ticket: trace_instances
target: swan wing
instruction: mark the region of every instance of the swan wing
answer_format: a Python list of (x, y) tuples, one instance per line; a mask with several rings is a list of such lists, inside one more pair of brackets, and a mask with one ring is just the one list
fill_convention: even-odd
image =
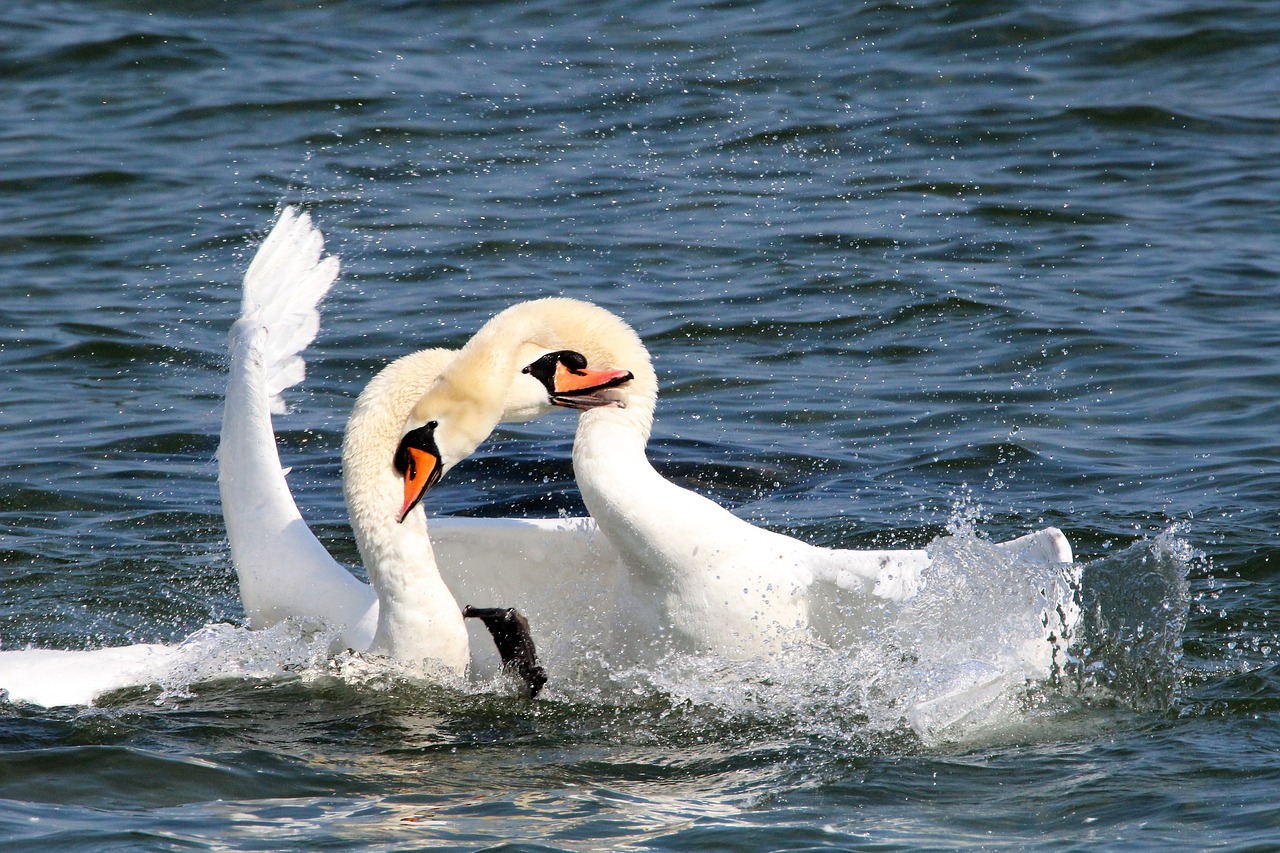
[[(931, 564), (928, 552), (922, 549), (864, 550), (837, 550), (815, 549), (816, 558), (812, 562), (813, 580), (833, 583), (841, 589), (870, 592), (878, 598), (902, 602), (919, 590), (920, 574)], [(1016, 562), (1037, 565), (1074, 562), (1070, 543), (1059, 529), (1050, 527), (993, 546)]]
[(168, 670), (177, 653), (177, 647), (154, 644), (138, 644), (85, 651), (42, 649), (35, 648), (0, 651), (0, 694), (9, 702), (52, 707), (92, 704), (96, 698), (110, 691), (152, 683)]
[(303, 520), (286, 481), (276, 445), (271, 414), (283, 412), (282, 392), (304, 378), (302, 352), (319, 330), (319, 303), (338, 275), (337, 258), (323, 258), (323, 239), (306, 214), (287, 207), (255, 256), (245, 276), (241, 314), (230, 335), (231, 361), (218, 454), (222, 508), (243, 603), (251, 627), (262, 628), (289, 618), (320, 621), (347, 628), (343, 640), (354, 649), (366, 648), (371, 639), (376, 618), (377, 594), (335, 561)]

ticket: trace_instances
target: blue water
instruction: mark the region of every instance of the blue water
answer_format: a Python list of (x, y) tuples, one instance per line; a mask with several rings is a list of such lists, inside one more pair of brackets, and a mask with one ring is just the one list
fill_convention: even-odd
[[(221, 520), (214, 462), (229, 329), (245, 264), (282, 203), (306, 205), (344, 264), (290, 415), (276, 425), (298, 503), (335, 556), (357, 565), (338, 483), (341, 429), (359, 388), (386, 361), (422, 346), (459, 344), (489, 316), (517, 299), (564, 294), (598, 301), (634, 324), (652, 351), (663, 387), (650, 454), (662, 472), (767, 526), (830, 546), (919, 546), (952, 528), (999, 540), (1050, 524), (1067, 532), (1085, 569), (1083, 604), (1115, 630), (1082, 636), (1075, 671), (1025, 697), (1018, 719), (969, 740), (931, 744), (806, 696), (779, 708), (697, 700), (672, 670), (626, 689), (522, 700), (411, 683), (361, 684), (318, 666), (297, 677), (219, 679), (122, 692), (89, 709), (0, 705), (0, 843), (6, 850), (602, 850), (1066, 850), (1271, 849), (1280, 835), (1280, 668), (1275, 664), (1280, 450), (1280, 207), (1280, 8), (1252, 2), (902, 3), (334, 3), (105, 1), (7, 3), (0, 13), (0, 643), (77, 649), (180, 638), (210, 623), (243, 621)], [(495, 516), (581, 512), (569, 464), (568, 417), (504, 430), (430, 494), (433, 513)]]

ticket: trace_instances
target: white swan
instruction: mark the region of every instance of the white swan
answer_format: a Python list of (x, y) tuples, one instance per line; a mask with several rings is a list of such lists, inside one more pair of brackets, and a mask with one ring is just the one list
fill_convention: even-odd
[[(375, 653), (460, 677), (471, 662), (468, 634), (458, 603), (439, 575), (422, 508), (403, 512), (404, 486), (392, 463), (405, 419), (415, 402), (428, 412), (438, 405), (451, 416), (436, 435), (443, 450), (435, 461), (441, 472), (459, 460), (448, 432), (459, 411), (447, 388), (427, 395), (442, 369), (458, 356), (454, 351), (439, 349), (418, 352), (393, 362), (368, 384), (352, 410), (343, 445), (344, 491), (355, 536), (372, 585), (361, 582), (332, 558), (306, 525), (292, 497), (278, 455), (270, 414), (283, 411), (282, 391), (304, 378), (301, 352), (319, 331), (318, 305), (338, 275), (337, 259), (323, 257), (323, 239), (306, 214), (285, 208), (246, 272), (241, 314), (230, 335), (231, 361), (219, 451), (219, 483), (233, 561), (250, 628), (265, 629), (291, 619), (339, 630), (338, 647)], [(0, 688), (11, 700), (43, 705), (88, 704), (105, 692), (163, 680), (194, 656), (207, 657), (208, 644), (224, 634), (207, 628), (178, 644), (142, 644), (85, 651), (26, 649), (0, 651)], [(492, 571), (514, 550), (520, 563), (539, 562), (523, 553), (541, 538), (559, 540), (561, 524), (455, 524), (449, 548), (455, 563)], [(486, 419), (524, 419), (547, 410), (543, 389), (515, 383), (509, 395), (487, 402)], [(474, 630), (485, 648), (493, 645), (482, 629)], [(570, 524), (565, 535), (581, 541)], [(503, 603), (482, 597), (474, 603)]]
[[(574, 405), (561, 383), (586, 365), (629, 370), (634, 378), (600, 394), (618, 405), (588, 407), (581, 412), (573, 450), (574, 473), (590, 514), (625, 566), (626, 608), (657, 614), (659, 630), (671, 631), (679, 647), (740, 659), (771, 654), (807, 638), (818, 620), (814, 611), (832, 589), (860, 591), (870, 601), (905, 601), (917, 591), (931, 558), (926, 550), (855, 551), (821, 548), (749, 524), (713, 502), (661, 477), (644, 454), (657, 397), (657, 381), (646, 348), (628, 324), (596, 305), (569, 299), (550, 299), (518, 304), (496, 315), (467, 345), (490, 350), (470, 360), (490, 363), (489, 382), (471, 382), (471, 394), (500, 400), (508, 392), (501, 378), (515, 377), (513, 385), (542, 381), (550, 404)], [(1048, 640), (1061, 637), (1077, 619), (1069, 582), (1053, 590), (1029, 590), (1040, 624), (1026, 642), (1024, 665), (1031, 676), (1042, 676), (1054, 653)], [(1029, 563), (1072, 563), (1071, 548), (1060, 531), (1051, 527), (997, 546), (1008, 557)], [(415, 410), (406, 427), (407, 434), (424, 423), (428, 414)], [(526, 362), (531, 345), (540, 351), (539, 358)], [(484, 436), (472, 431), (468, 451)]]
[[(302, 520), (279, 462), (269, 410), (282, 408), (278, 391), (302, 379), (300, 352), (319, 329), (316, 306), (338, 272), (336, 259), (321, 259), (322, 239), (305, 216), (285, 211), (246, 272), (243, 314), (231, 331), (232, 362), (219, 455), (222, 503), (243, 602), (252, 627), (265, 627), (286, 618), (313, 619), (342, 630), (342, 645), (404, 661), (428, 661), (460, 677), (472, 658), (459, 604), (439, 570), (420, 499), (426, 487), (476, 448), (471, 436), (501, 420), (526, 420), (550, 408), (544, 390), (535, 383), (503, 380), (497, 394), (476, 396), (467, 389), (494, 380), (489, 347), (468, 345), (460, 351), (430, 349), (402, 357), (381, 371), (363, 390), (348, 421), (343, 444), (343, 485), (350, 522), (371, 585), (362, 584), (332, 558)], [(506, 563), (528, 563), (528, 542), (510, 542), (511, 525), (500, 522), (463, 525), (446, 562), (453, 575), (500, 575)], [(583, 377), (573, 392), (590, 402), (593, 389), (614, 384), (619, 370)], [(399, 448), (410, 409), (423, 413), (428, 425), (417, 430), (418, 446)], [(510, 350), (519, 361), (542, 353), (532, 344)], [(554, 536), (556, 528), (521, 525), (531, 535)], [(413, 499), (406, 499), (404, 477), (417, 486)], [(470, 602), (503, 605), (503, 599), (481, 598)]]
[(323, 240), (306, 215), (285, 209), (246, 272), (241, 316), (231, 331), (231, 364), (218, 457), (223, 512), (243, 602), (251, 627), (264, 627), (286, 618), (313, 619), (342, 629), (341, 643), (354, 650), (374, 652), (401, 660), (427, 662), (455, 675), (463, 675), (470, 658), (468, 637), (459, 606), (439, 575), (422, 511), (413, 512), (398, 523), (400, 482), (391, 462), (406, 411), (422, 396), (454, 353), (431, 349), (394, 362), (368, 384), (353, 409), (343, 444), (344, 491), (353, 528), (372, 586), (361, 583), (332, 558), (303, 521), (290, 492), (279, 459), (270, 415), (284, 408), (279, 392), (302, 379), (301, 352), (320, 328), (317, 306), (338, 274), (336, 258), (322, 258)]

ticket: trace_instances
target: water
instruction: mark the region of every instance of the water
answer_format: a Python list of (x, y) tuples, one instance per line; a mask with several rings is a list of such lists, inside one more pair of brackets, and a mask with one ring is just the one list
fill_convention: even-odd
[[(280, 438), (300, 505), (333, 554), (356, 564), (338, 485), (341, 426), (360, 386), (387, 360), (421, 346), (455, 344), (515, 299), (561, 294), (593, 299), (627, 318), (651, 347), (663, 386), (651, 456), (668, 475), (775, 529), (831, 546), (924, 545), (951, 527), (965, 549), (1052, 523), (1066, 530), (1086, 571), (1081, 600), (1091, 619), (1058, 683), (1005, 699), (996, 723), (936, 744), (842, 703), (875, 687), (826, 678), (810, 693), (760, 684), (716, 695), (696, 662), (671, 661), (543, 701), (425, 685), (282, 638), (222, 638), (267, 661), (256, 677), (219, 677), (216, 666), (85, 709), (0, 706), (0, 838), (10, 850), (347, 849), (1267, 849), (1277, 834), (1276, 532), (1280, 349), (1277, 345), (1280, 15), (1266, 4), (1166, 0), (1045, 7), (999, 2), (897, 4), (350, 3), (115, 2), (9, 4), (0, 13), (0, 324), (3, 559), (0, 634), (4, 647), (74, 648), (165, 641), (242, 618), (221, 524), (214, 461), (226, 347), (241, 271), (280, 203), (307, 204), (345, 266)], [(433, 513), (491, 516), (581, 512), (568, 463), (569, 418), (506, 429), (431, 494)]]

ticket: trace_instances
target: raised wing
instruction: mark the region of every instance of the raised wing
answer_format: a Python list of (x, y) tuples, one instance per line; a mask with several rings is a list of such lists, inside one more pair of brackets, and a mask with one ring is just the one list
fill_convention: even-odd
[(337, 258), (323, 258), (323, 239), (308, 215), (287, 207), (255, 256), (245, 276), (241, 315), (230, 335), (231, 360), (218, 455), (222, 508), (243, 603), (252, 628), (262, 628), (286, 619), (319, 620), (331, 626), (345, 626), (343, 641), (353, 648), (367, 648), (376, 624), (377, 594), (334, 560), (304, 522), (290, 491), (279, 458), (271, 418), (273, 412), (283, 412), (282, 392), (303, 379), (304, 365), (301, 353), (319, 331), (319, 304), (338, 274)]

